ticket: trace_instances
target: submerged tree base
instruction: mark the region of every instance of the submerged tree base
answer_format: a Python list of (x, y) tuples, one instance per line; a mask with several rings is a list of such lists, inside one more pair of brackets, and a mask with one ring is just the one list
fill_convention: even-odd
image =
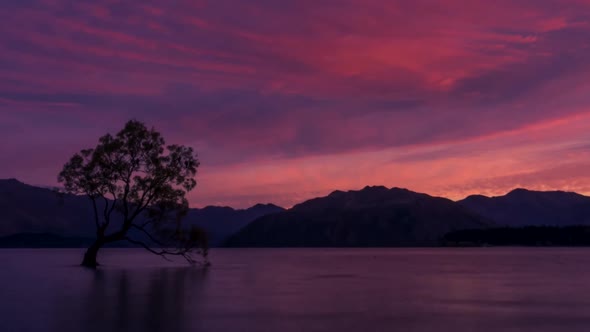
[(99, 264), (96, 262), (89, 262), (83, 261), (80, 265), (84, 267), (89, 268), (95, 269), (101, 264)]
[(92, 246), (85, 252), (83, 260), (81, 264), (81, 266), (96, 269), (99, 265), (97, 261), (97, 257), (98, 249), (101, 247), (96, 244)]

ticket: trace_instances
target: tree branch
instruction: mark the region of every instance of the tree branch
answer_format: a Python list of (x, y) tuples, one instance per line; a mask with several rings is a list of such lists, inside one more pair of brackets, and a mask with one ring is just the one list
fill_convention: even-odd
[(138, 225), (134, 224), (133, 224), (130, 226), (141, 231), (153, 242), (158, 245), (163, 246), (167, 246), (164, 243), (156, 239), (144, 228)]
[(129, 220), (130, 225), (136, 217), (148, 207), (155, 196), (156, 192), (155, 191), (153, 192), (148, 196), (146, 201), (143, 201), (147, 198), (146, 197), (147, 194), (158, 186), (164, 183), (168, 180), (168, 177), (164, 177), (164, 178), (157, 182), (154, 178), (151, 185), (143, 192), (142, 196), (139, 201), (137, 209), (135, 211), (130, 218), (126, 217), (126, 219), (128, 218)]
[(109, 216), (105, 221), (104, 229), (106, 229), (108, 226), (110, 222), (110, 216), (112, 215), (112, 211), (113, 212), (117, 202), (117, 197), (115, 193), (111, 188), (109, 191), (113, 197), (113, 203), (111, 206), (111, 207), (108, 212), (108, 216)]
[(161, 256), (165, 259), (169, 261), (172, 261), (164, 255), (168, 254), (166, 253), (162, 250), (161, 251), (157, 251), (151, 248), (143, 242), (134, 240), (128, 237), (125, 237), (125, 241), (126, 240), (131, 243), (134, 244), (138, 245), (142, 247), (153, 254)]
[(126, 238), (124, 239), (133, 244), (134, 244), (138, 245), (142, 247), (146, 250), (156, 255), (158, 255), (169, 261), (171, 261), (167, 256), (166, 258), (167, 255), (172, 256), (181, 256), (185, 258), (188, 262), (192, 264), (196, 263), (196, 261), (189, 255), (190, 251), (191, 250), (184, 250), (176, 252), (173, 252), (162, 249), (159, 251), (154, 250), (144, 243), (140, 241), (135, 240), (128, 237), (124, 237)]

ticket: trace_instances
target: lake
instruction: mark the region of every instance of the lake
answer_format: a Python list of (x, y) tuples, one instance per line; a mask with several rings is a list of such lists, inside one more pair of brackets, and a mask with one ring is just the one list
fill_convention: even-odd
[(0, 331), (167, 331), (518, 331), (590, 331), (590, 248), (481, 248), (441, 249), (214, 249), (211, 253), (212, 268), (205, 270), (187, 267), (182, 261), (168, 262), (138, 249), (104, 249), (99, 258), (103, 266), (97, 272), (77, 267), (83, 251), (79, 249), (0, 249)]

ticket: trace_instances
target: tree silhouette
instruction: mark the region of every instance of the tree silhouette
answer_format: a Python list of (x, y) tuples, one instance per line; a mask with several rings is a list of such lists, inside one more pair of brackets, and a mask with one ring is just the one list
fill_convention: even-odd
[(154, 129), (149, 129), (141, 122), (131, 119), (116, 136), (108, 134), (100, 138), (96, 148), (82, 150), (74, 155), (65, 165), (58, 177), (58, 181), (63, 184), (64, 192), (79, 195), (86, 195), (92, 204), (96, 229), (96, 240), (85, 253), (82, 266), (97, 267), (97, 252), (106, 244), (118, 241), (127, 241), (165, 258), (169, 255), (183, 256), (190, 263), (198, 262), (193, 255), (201, 255), (207, 264), (208, 247), (206, 235), (203, 230), (195, 227), (190, 228), (182, 227), (182, 219), (188, 211), (188, 202), (184, 196), (196, 186), (195, 176), (199, 165), (197, 157), (192, 148), (179, 145), (166, 145), (162, 135)]

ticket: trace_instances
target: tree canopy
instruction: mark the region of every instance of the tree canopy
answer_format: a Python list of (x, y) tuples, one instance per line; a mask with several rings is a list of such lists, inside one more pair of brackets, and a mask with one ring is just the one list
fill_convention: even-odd
[(64, 191), (68, 193), (87, 196), (91, 202), (94, 213), (94, 221), (96, 228), (96, 241), (88, 250), (84, 257), (83, 266), (97, 266), (96, 254), (103, 245), (112, 242), (125, 240), (164, 257), (171, 255), (181, 256), (191, 263), (196, 263), (195, 253), (207, 259), (207, 241), (205, 232), (197, 228), (183, 227), (182, 221), (188, 210), (187, 193), (195, 188), (196, 182), (194, 178), (200, 164), (196, 154), (191, 147), (179, 145), (166, 145), (164, 138), (153, 128), (149, 129), (141, 122), (132, 119), (115, 135), (107, 134), (101, 137), (96, 147), (82, 150), (72, 156), (58, 176), (58, 181), (63, 184)]

